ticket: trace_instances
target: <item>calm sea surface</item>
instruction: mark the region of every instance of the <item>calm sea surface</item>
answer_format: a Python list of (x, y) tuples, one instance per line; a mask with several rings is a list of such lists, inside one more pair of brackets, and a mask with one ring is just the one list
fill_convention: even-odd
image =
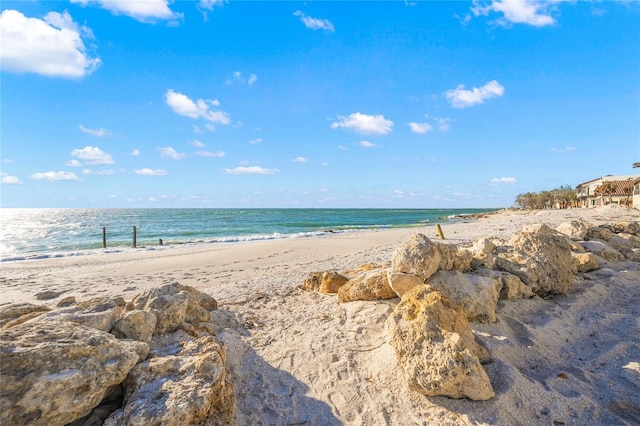
[[(13, 209), (1, 208), (0, 213), (0, 260), (7, 261), (131, 250), (133, 227), (137, 230), (137, 245), (139, 250), (157, 249), (161, 238), (165, 245), (184, 244), (208, 244), (282, 238), (298, 238), (324, 235), (328, 232), (353, 232), (361, 230), (414, 227), (450, 221), (465, 215), (496, 210), (492, 209)], [(103, 249), (103, 227), (106, 227), (107, 249)]]

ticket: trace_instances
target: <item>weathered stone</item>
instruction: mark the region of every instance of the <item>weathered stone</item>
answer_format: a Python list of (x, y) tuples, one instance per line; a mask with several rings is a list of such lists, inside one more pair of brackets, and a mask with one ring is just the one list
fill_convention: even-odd
[(472, 255), (470, 251), (464, 248), (459, 247), (454, 244), (449, 244), (437, 243), (437, 247), (440, 254), (440, 260), (438, 268), (440, 270), (447, 271), (454, 270), (462, 272), (467, 272), (471, 270)]
[(586, 241), (579, 243), (584, 247), (587, 252), (590, 252), (606, 260), (611, 261), (621, 261), (625, 259), (624, 255), (619, 252), (620, 251), (614, 249), (607, 244), (601, 241)]
[(118, 337), (123, 338), (127, 338), (144, 342), (149, 343), (151, 340), (156, 327), (157, 320), (155, 314), (149, 311), (137, 310), (128, 311), (120, 320), (116, 322), (111, 332)]
[(388, 281), (390, 286), (397, 295), (401, 297), (407, 292), (416, 286), (423, 285), (425, 280), (421, 277), (413, 274), (408, 273), (394, 272), (390, 269), (388, 269), (387, 272)]
[(624, 233), (631, 234), (635, 236), (640, 237), (640, 222), (636, 221), (621, 221), (611, 225), (614, 232), (619, 234)]
[(492, 240), (484, 237), (481, 237), (477, 239), (469, 250), (472, 256), (470, 267), (473, 269), (493, 269), (495, 262), (493, 253), (496, 248), (496, 246)]
[(386, 269), (376, 269), (363, 272), (352, 278), (343, 286), (338, 291), (338, 303), (360, 300), (381, 300), (394, 298), (398, 296), (394, 290), (390, 287)]
[(568, 236), (573, 240), (582, 240), (586, 237), (588, 230), (591, 225), (587, 222), (581, 219), (575, 219), (562, 223), (555, 229), (559, 232)]
[(76, 298), (75, 296), (67, 296), (59, 301), (56, 305), (56, 307), (68, 307), (73, 305), (77, 303)]
[(608, 229), (604, 227), (590, 227), (587, 232), (587, 235), (585, 236), (585, 240), (590, 241), (594, 240), (607, 241), (611, 238), (612, 232)]
[(407, 273), (419, 276), (425, 279), (434, 274), (438, 269), (440, 262), (440, 253), (437, 247), (437, 244), (433, 242), (423, 234), (415, 234), (406, 241), (402, 246), (395, 250), (392, 256), (392, 263), (391, 268), (393, 272)]
[(574, 253), (573, 256), (574, 262), (576, 266), (578, 272), (587, 272), (599, 269), (599, 264), (596, 257), (593, 253), (587, 252), (585, 253)]
[(125, 381), (125, 399), (122, 409), (115, 412), (105, 421), (104, 426), (145, 425), (181, 425), (210, 424), (225, 425), (231, 423), (235, 407), (235, 390), (230, 373), (226, 366), (226, 351), (214, 337), (209, 336), (185, 343), (182, 349), (176, 354), (162, 357), (152, 358), (134, 367)]
[(537, 294), (543, 296), (550, 294), (556, 294), (565, 293), (573, 287), (574, 283), (573, 276), (576, 272), (572, 256), (568, 237), (544, 225), (526, 225), (521, 231), (517, 233), (510, 239), (509, 244), (514, 248), (510, 251), (500, 252), (496, 258), (496, 268), (508, 272), (517, 276)]
[(36, 299), (39, 300), (48, 300), (56, 298), (60, 296), (63, 292), (56, 291), (50, 290), (46, 290), (35, 294)]
[(97, 329), (103, 331), (108, 332), (112, 329), (115, 322), (119, 320), (124, 313), (126, 304), (123, 298), (119, 297), (115, 298), (99, 298), (81, 302), (70, 306), (56, 309), (46, 313), (29, 322), (63, 321), (67, 321)]
[(428, 396), (440, 395), (455, 398), (468, 398), (476, 400), (487, 400), (495, 395), (489, 379), (480, 362), (480, 358), (487, 359), (486, 351), (476, 343), (464, 311), (460, 306), (449, 300), (441, 293), (426, 285), (417, 287), (406, 293), (386, 322), (386, 326), (389, 342), (394, 349), (399, 364), (410, 389)]
[[(33, 318), (51, 310), (51, 309), (45, 306), (28, 303), (21, 303), (8, 306), (0, 310), (0, 326), (4, 326), (10, 322), (16, 325), (25, 321)], [(18, 322), (19, 319), (24, 316), (29, 317)]]
[(622, 238), (627, 241), (631, 248), (640, 248), (640, 237), (637, 236), (633, 234), (624, 232), (622, 232), (617, 234), (618, 237)]
[(606, 240), (606, 244), (619, 251), (625, 249), (640, 248), (640, 238), (634, 236), (630, 234), (621, 233), (623, 234), (613, 234), (607, 242)]
[(487, 274), (486, 276), (467, 274), (462, 273), (458, 271), (438, 271), (427, 280), (426, 284), (443, 293), (446, 298), (459, 302), (466, 312), (469, 321), (484, 322), (496, 322), (496, 308), (502, 286), (502, 281), (500, 276)]
[(334, 271), (325, 271), (323, 272), (313, 272), (304, 282), (303, 289), (309, 291), (314, 291), (326, 294), (332, 294), (337, 293), (340, 288), (348, 282), (348, 278)]
[(362, 272), (368, 271), (376, 269), (384, 268), (384, 266), (380, 264), (373, 262), (369, 262), (360, 265), (357, 267), (352, 269), (342, 270), (341, 269), (340, 274), (350, 279), (355, 276)]
[(27, 322), (0, 332), (1, 346), (0, 424), (13, 425), (64, 425), (84, 416), (100, 403), (111, 387), (122, 382), (132, 367), (147, 355), (148, 345), (142, 342), (120, 341), (106, 332), (71, 322), (50, 320), (41, 322)]
[(628, 260), (636, 262), (640, 262), (640, 248), (632, 248), (630, 249), (626, 248), (620, 250), (620, 253)]
[(480, 269), (473, 272), (473, 274), (482, 276), (495, 277), (501, 281), (502, 287), (500, 291), (500, 299), (505, 299), (509, 300), (534, 297), (534, 295), (530, 287), (523, 283), (520, 278), (510, 273), (504, 271), (500, 271), (483, 269)]

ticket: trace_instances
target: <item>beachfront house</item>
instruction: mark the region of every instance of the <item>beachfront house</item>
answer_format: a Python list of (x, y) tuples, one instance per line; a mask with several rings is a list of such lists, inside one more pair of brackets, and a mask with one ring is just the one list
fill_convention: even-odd
[(580, 207), (594, 207), (606, 205), (612, 203), (640, 209), (640, 175), (630, 175), (616, 176), (608, 175), (576, 185), (576, 193)]

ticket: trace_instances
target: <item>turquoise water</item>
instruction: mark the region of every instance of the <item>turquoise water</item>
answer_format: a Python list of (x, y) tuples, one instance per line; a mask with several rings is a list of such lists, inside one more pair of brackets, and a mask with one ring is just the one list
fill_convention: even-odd
[[(131, 248), (133, 226), (137, 232), (137, 245), (139, 249), (158, 248), (160, 238), (165, 245), (192, 243), (207, 244), (283, 238), (297, 238), (324, 235), (329, 232), (352, 232), (372, 229), (413, 227), (445, 222), (470, 214), (491, 211), (496, 209), (0, 209), (0, 256), (2, 261), (64, 256), (101, 252), (119, 251)], [(107, 249), (103, 249), (103, 227), (106, 227)]]

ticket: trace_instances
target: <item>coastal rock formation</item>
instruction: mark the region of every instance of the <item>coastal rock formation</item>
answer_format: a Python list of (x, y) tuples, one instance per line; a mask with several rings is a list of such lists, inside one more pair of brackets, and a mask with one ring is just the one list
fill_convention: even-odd
[(423, 277), (413, 274), (409, 273), (397, 272), (393, 272), (390, 268), (387, 272), (389, 284), (390, 286), (397, 295), (401, 297), (407, 292), (416, 286), (423, 285), (425, 281)]
[(422, 234), (416, 234), (411, 237), (400, 247), (393, 252), (391, 263), (391, 271), (395, 273), (406, 273), (418, 276), (425, 280), (435, 273), (439, 268), (441, 257), (438, 245)]
[(496, 247), (495, 243), (490, 238), (481, 237), (477, 239), (469, 250), (472, 256), (470, 267), (475, 270), (478, 269), (493, 269), (495, 263), (493, 254)]
[(115, 323), (111, 333), (120, 338), (127, 338), (148, 343), (151, 342), (152, 337), (156, 327), (157, 320), (155, 315), (153, 312), (140, 310), (134, 310), (125, 313), (123, 317)]
[(501, 285), (500, 294), (500, 299), (504, 299), (509, 300), (534, 297), (534, 295), (530, 287), (524, 284), (520, 278), (508, 272), (484, 269), (477, 269), (472, 274), (487, 277), (491, 277), (500, 281)]
[(409, 388), (424, 395), (433, 396), (441, 395), (453, 398), (469, 398), (475, 400), (487, 400), (495, 395), (489, 379), (480, 362), (489, 359), (486, 350), (476, 343), (463, 309), (429, 286), (425, 285), (417, 287), (406, 293), (386, 322), (387, 333), (390, 345), (394, 348), (398, 362), (402, 369)]
[(31, 321), (43, 322), (48, 321), (67, 321), (106, 332), (110, 331), (118, 320), (123, 314), (125, 310), (126, 303), (124, 299), (120, 297), (110, 298), (96, 299), (71, 305), (67, 307), (62, 307), (43, 314)]
[(10, 327), (24, 322), (41, 315), (45, 312), (52, 310), (45, 306), (28, 303), (19, 303), (21, 304), (12, 305), (0, 311), (0, 328)]
[(562, 223), (555, 229), (559, 232), (568, 236), (573, 240), (584, 240), (588, 232), (590, 226), (588, 222), (581, 220), (575, 219)]
[(322, 272), (312, 272), (308, 278), (306, 278), (302, 287), (305, 290), (310, 291), (314, 291), (325, 294), (335, 294), (348, 280), (348, 278), (335, 271), (324, 271)]
[(346, 284), (339, 289), (337, 294), (338, 298), (338, 302), (347, 302), (359, 300), (381, 300), (394, 298), (398, 296), (394, 290), (390, 287), (386, 269), (379, 268), (365, 271), (348, 280)]
[(576, 268), (578, 272), (588, 272), (599, 269), (600, 266), (595, 255), (589, 251), (585, 253), (574, 253), (573, 257)]
[(449, 244), (437, 243), (437, 248), (440, 255), (440, 262), (438, 266), (438, 270), (447, 271), (453, 270), (463, 272), (467, 272), (471, 270), (471, 264), (473, 257), (471, 251), (454, 244)]
[(584, 241), (579, 243), (584, 247), (584, 249), (588, 252), (592, 253), (607, 261), (621, 261), (625, 259), (625, 256), (617, 250), (616, 250), (604, 242), (600, 241)]

